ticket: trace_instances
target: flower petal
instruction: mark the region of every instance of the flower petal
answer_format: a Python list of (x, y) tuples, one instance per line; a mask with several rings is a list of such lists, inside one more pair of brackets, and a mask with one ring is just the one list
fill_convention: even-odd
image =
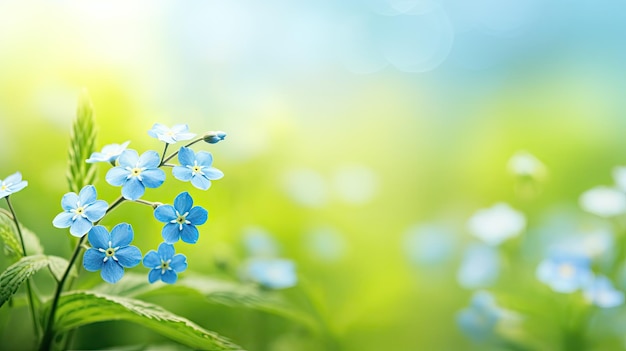
[(174, 256), (175, 252), (174, 246), (170, 244), (166, 243), (161, 243), (158, 248), (158, 254), (161, 260), (166, 260), (170, 259)]
[(22, 176), (20, 172), (16, 172), (8, 176), (7, 177), (4, 181), (5, 184), (16, 184), (22, 181)]
[(101, 274), (101, 277), (106, 281), (110, 283), (115, 283), (123, 277), (124, 271), (123, 267), (112, 259), (110, 259), (103, 263)]
[(111, 246), (115, 248), (116, 247), (123, 247), (127, 246), (132, 242), (134, 235), (133, 230), (131, 225), (127, 223), (121, 223), (112, 228), (110, 236), (111, 238)]
[(152, 129), (148, 131), (148, 133), (151, 137), (158, 138), (160, 134), (162, 134), (167, 133), (168, 129), (165, 125), (157, 123), (155, 123), (152, 128)]
[(127, 181), (127, 178), (129, 174), (129, 171), (120, 166), (118, 166), (110, 169), (107, 173), (105, 177), (106, 181), (110, 184), (114, 186), (120, 186), (124, 185)]
[(94, 272), (101, 269), (103, 264), (103, 260), (105, 256), (105, 254), (93, 248), (89, 248), (89, 249), (85, 251), (83, 258), (83, 266), (87, 271)]
[(197, 175), (192, 177), (191, 182), (195, 187), (202, 190), (206, 190), (210, 188), (211, 184), (211, 183), (208, 179), (203, 176), (199, 175)]
[(120, 155), (118, 159), (119, 165), (123, 167), (129, 167), (134, 168), (137, 164), (139, 160), (139, 156), (137, 151), (133, 149), (125, 149)]
[(81, 189), (78, 196), (79, 196), (79, 200), (81, 205), (83, 205), (90, 204), (96, 201), (97, 197), (97, 193), (95, 187), (92, 185), (87, 185)]
[(20, 181), (19, 183), (15, 184), (10, 187), (12, 193), (18, 192), (19, 191), (26, 187), (28, 184), (28, 182), (26, 181)]
[(84, 162), (88, 163), (105, 162), (107, 161), (107, 158), (105, 154), (101, 152), (93, 152), (89, 158)]
[(202, 151), (198, 151), (195, 156), (198, 164), (199, 165), (206, 167), (210, 167), (212, 165), (213, 161), (213, 157), (211, 153), (210, 152)]
[(156, 251), (152, 250), (151, 250), (144, 256), (143, 260), (143, 264), (144, 266), (152, 269), (158, 266), (160, 266), (161, 263), (160, 258)]
[(180, 232), (178, 224), (169, 223), (164, 226), (162, 230), (162, 236), (165, 242), (169, 244), (173, 244), (177, 242), (180, 238)]
[(211, 180), (217, 180), (223, 178), (224, 174), (222, 171), (216, 168), (212, 167), (207, 167), (209, 168), (203, 168), (202, 170), (206, 177)]
[(102, 200), (98, 200), (85, 209), (85, 214), (87, 217), (91, 222), (95, 222), (103, 218), (108, 208), (108, 204), (106, 201)]
[(174, 284), (177, 280), (177, 273), (173, 270), (168, 270), (163, 274), (161, 276), (161, 280), (166, 283), (170, 284)]
[(170, 263), (170, 267), (175, 271), (178, 273), (182, 272), (186, 270), (188, 265), (186, 260), (186, 256), (182, 254), (176, 254), (172, 259)]
[(146, 169), (141, 174), (143, 183), (145, 187), (152, 188), (156, 188), (162, 185), (166, 178), (165, 172), (160, 169)]
[(193, 175), (192, 170), (186, 167), (182, 166), (175, 166), (172, 171), (173, 174), (176, 179), (183, 181), (187, 181), (191, 180)]
[(185, 218), (188, 220), (194, 225), (201, 225), (205, 223), (207, 221), (208, 217), (208, 211), (200, 206), (196, 206), (189, 211), (189, 215)]
[(161, 222), (168, 223), (172, 220), (174, 220), (177, 218), (174, 207), (171, 205), (159, 205), (154, 211), (154, 215), (157, 220)]
[(194, 152), (192, 149), (185, 147), (181, 147), (179, 150), (178, 157), (179, 163), (184, 166), (192, 166), (194, 165), (194, 161), (196, 160)]
[(85, 218), (81, 216), (78, 216), (73, 222), (70, 227), (70, 232), (73, 236), (80, 237), (81, 237), (87, 233), (92, 228), (93, 224), (92, 222)]
[(184, 242), (192, 244), (196, 243), (199, 237), (199, 233), (196, 227), (192, 225), (184, 225), (183, 228), (182, 232), (180, 234), (181, 240)]
[(79, 198), (77, 194), (73, 192), (69, 192), (71, 193), (67, 193), (62, 197), (61, 204), (63, 210), (68, 211), (72, 209), (76, 209)]
[(158, 167), (160, 162), (160, 158), (159, 154), (155, 151), (151, 150), (144, 152), (139, 159), (139, 161), (138, 166), (141, 168), (145, 167), (150, 169)]
[(145, 188), (142, 182), (135, 177), (128, 179), (128, 181), (123, 185), (122, 189), (122, 193), (123, 197), (129, 200), (136, 200), (140, 198), (145, 192)]
[(155, 281), (160, 280), (161, 276), (161, 270), (159, 269), (153, 269), (149, 272), (148, 279), (150, 283), (152, 283), (157, 282)]
[(92, 228), (89, 232), (88, 236), (88, 240), (93, 248), (101, 248), (106, 249), (109, 247), (108, 243), (110, 239), (110, 235), (106, 228), (101, 225), (99, 225)]
[(182, 192), (175, 198), (174, 203), (174, 208), (181, 214), (185, 214), (183, 213), (189, 212), (193, 205), (193, 200), (189, 193), (187, 192)]
[(57, 215), (53, 220), (53, 226), (59, 228), (67, 228), (71, 226), (73, 222), (73, 218), (74, 214), (69, 212), (62, 212)]
[(173, 126), (172, 125), (171, 131), (176, 134), (187, 132), (188, 132), (189, 129), (187, 124), (177, 124)]
[(137, 266), (142, 260), (142, 256), (140, 251), (137, 247), (133, 246), (126, 246), (128, 247), (123, 247), (116, 251), (115, 255), (119, 263), (122, 267), (129, 268)]

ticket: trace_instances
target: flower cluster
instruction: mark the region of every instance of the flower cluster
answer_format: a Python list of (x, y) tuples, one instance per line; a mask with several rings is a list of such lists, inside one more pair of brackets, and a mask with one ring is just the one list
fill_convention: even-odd
[[(171, 128), (157, 123), (148, 131), (149, 135), (165, 143), (162, 155), (151, 149), (140, 154), (137, 150), (127, 149), (129, 142), (107, 145), (99, 152), (95, 152), (85, 161), (89, 163), (104, 162), (112, 165), (104, 177), (111, 186), (121, 187), (121, 197), (110, 205), (106, 201), (98, 200), (96, 188), (92, 185), (84, 186), (78, 194), (71, 192), (64, 195), (61, 202), (63, 211), (54, 218), (53, 225), (58, 228), (70, 228), (70, 234), (84, 240), (85, 234), (90, 246), (83, 255), (83, 267), (90, 272), (100, 271), (103, 280), (114, 284), (123, 277), (125, 269), (134, 267), (141, 263), (149, 269), (148, 280), (151, 284), (159, 280), (171, 284), (176, 282), (178, 274), (187, 269), (187, 257), (182, 254), (176, 254), (174, 246), (178, 241), (193, 244), (198, 241), (200, 234), (197, 226), (204, 224), (208, 218), (208, 211), (200, 206), (193, 206), (193, 199), (189, 192), (183, 192), (176, 196), (172, 205), (142, 200), (147, 188), (159, 188), (165, 181), (167, 177), (163, 167), (171, 167), (174, 178), (183, 181), (190, 181), (197, 189), (206, 190), (211, 186), (211, 181), (222, 178), (224, 173), (213, 167), (213, 154), (205, 151), (194, 152), (190, 147), (201, 141), (214, 145), (225, 138), (225, 132), (209, 132), (181, 147), (170, 155), (165, 155), (169, 145), (192, 139), (197, 135), (189, 132), (187, 125), (179, 124)], [(165, 224), (161, 233), (163, 241), (157, 248), (143, 255), (138, 247), (130, 245), (135, 235), (131, 224), (121, 223), (114, 226), (109, 232), (106, 227), (98, 224), (107, 213), (124, 201), (133, 201), (152, 206), (154, 218)], [(0, 195), (4, 197), (23, 188), (26, 184), (21, 178), (21, 174), (17, 173), (0, 182)], [(180, 165), (166, 163), (177, 155)]]

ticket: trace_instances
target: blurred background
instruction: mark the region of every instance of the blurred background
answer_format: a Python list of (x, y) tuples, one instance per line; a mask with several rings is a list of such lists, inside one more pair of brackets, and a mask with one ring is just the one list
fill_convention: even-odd
[[(548, 240), (590, 228), (615, 228), (616, 221), (583, 211), (578, 204), (581, 194), (596, 185), (614, 185), (613, 168), (626, 163), (626, 99), (626, 4), (616, 0), (396, 0), (302, 1), (268, 0), (146, 1), (0, 0), (0, 179), (19, 170), (30, 185), (11, 199), (23, 223), (39, 235), (47, 253), (67, 257), (71, 251), (69, 234), (50, 225), (68, 188), (65, 176), (70, 129), (81, 88), (87, 88), (94, 104), (99, 132), (96, 147), (131, 140), (129, 149), (162, 151), (162, 144), (146, 134), (153, 124), (188, 124), (193, 133), (222, 130), (229, 134), (223, 143), (198, 147), (213, 152), (215, 166), (226, 174), (205, 193), (170, 177), (161, 190), (148, 190), (144, 199), (169, 203), (184, 189), (209, 211), (209, 221), (201, 229), (200, 243), (176, 248), (188, 257), (190, 271), (235, 279), (254, 247), (265, 244), (271, 255), (294, 261), (299, 283), (282, 291), (289, 298), (305, 288), (328, 323), (333, 346), (286, 320), (265, 313), (167, 297), (153, 301), (231, 339), (249, 350), (486, 350), (493, 344), (470, 336), (459, 325), (459, 312), (468, 306), (476, 290), (485, 289), (495, 294), (498, 305), (517, 311), (533, 326), (522, 339), (541, 341), (527, 349), (559, 349), (563, 335), (556, 322), (533, 313), (569, 296), (552, 291), (533, 276)], [(497, 251), (499, 278), (473, 280), (465, 274), (488, 274), (490, 268), (467, 266), (469, 252), (484, 249), (468, 222), (478, 211), (505, 202), (525, 219), (513, 242)], [(76, 349), (95, 349), (161, 339), (139, 326), (117, 322), (85, 327), (75, 335)], [(141, 252), (157, 248), (161, 225), (146, 206), (126, 203), (102, 224), (132, 223)], [(589, 328), (594, 349), (623, 349), (626, 321), (619, 305), (609, 311), (612, 328)], [(0, 309), (2, 338), (17, 348), (30, 332), (7, 327), (16, 323), (28, 324), (28, 314), (11, 314)], [(510, 158), (524, 150), (544, 167), (542, 174), (511, 170)], [(103, 181), (108, 165), (99, 163), (98, 197), (111, 202), (120, 191)], [(116, 331), (116, 338), (102, 338), (102, 329)]]

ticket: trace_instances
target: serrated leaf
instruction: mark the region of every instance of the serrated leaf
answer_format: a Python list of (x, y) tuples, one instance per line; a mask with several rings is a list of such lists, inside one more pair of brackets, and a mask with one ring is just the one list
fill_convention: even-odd
[(287, 302), (276, 293), (260, 291), (256, 286), (221, 280), (199, 275), (188, 275), (180, 279), (174, 285), (167, 285), (159, 283), (149, 285), (146, 275), (140, 275), (132, 273), (127, 273), (122, 280), (114, 285), (106, 284), (98, 286), (96, 290), (112, 294), (136, 297), (144, 297), (157, 294), (188, 295), (199, 295), (210, 302), (235, 307), (243, 307), (270, 313), (299, 323), (314, 331), (320, 331), (320, 325), (313, 317)]
[[(64, 273), (69, 263), (66, 259), (60, 257), (54, 256), (48, 256), (49, 260), (48, 265), (50, 271), (53, 276), (58, 282), (61, 280)], [(70, 276), (77, 276), (77, 271), (75, 267), (72, 267), (70, 271)]]
[[(23, 257), (21, 244), (19, 242), (17, 230), (13, 221), (5, 216), (0, 216), (0, 237), (5, 244), (5, 251), (11, 255), (17, 257)], [(31, 231), (20, 224), (27, 254), (32, 255), (43, 255), (43, 248), (39, 240), (38, 236)]]
[(70, 142), (68, 167), (67, 176), (70, 190), (77, 193), (85, 186), (93, 183), (95, 179), (95, 168), (93, 164), (85, 162), (95, 150), (96, 126), (93, 107), (90, 99), (86, 91), (82, 91), (77, 110), (77, 115), (72, 127)]
[(23, 257), (18, 261), (6, 269), (0, 276), (0, 307), (16, 292), (21, 284), (31, 276), (41, 269), (48, 266), (50, 260), (48, 256), (42, 255), (36, 255), (34, 256), (29, 256)]
[(56, 314), (56, 333), (65, 332), (81, 326), (102, 321), (123, 320), (139, 324), (173, 340), (194, 349), (209, 350), (241, 350), (243, 349), (218, 334), (204, 329), (190, 321), (174, 314), (158, 306), (143, 301), (91, 292), (83, 291), (71, 291), (63, 294), (59, 301)]

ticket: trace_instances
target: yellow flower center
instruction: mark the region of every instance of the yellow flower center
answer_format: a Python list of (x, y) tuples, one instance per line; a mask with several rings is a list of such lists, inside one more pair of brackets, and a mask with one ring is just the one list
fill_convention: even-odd
[(140, 175), (142, 171), (141, 169), (136, 167), (131, 170), (131, 174), (136, 177)]
[(558, 269), (560, 275), (565, 278), (569, 278), (573, 276), (575, 272), (575, 268), (570, 264), (566, 263), (565, 264), (561, 264)]

